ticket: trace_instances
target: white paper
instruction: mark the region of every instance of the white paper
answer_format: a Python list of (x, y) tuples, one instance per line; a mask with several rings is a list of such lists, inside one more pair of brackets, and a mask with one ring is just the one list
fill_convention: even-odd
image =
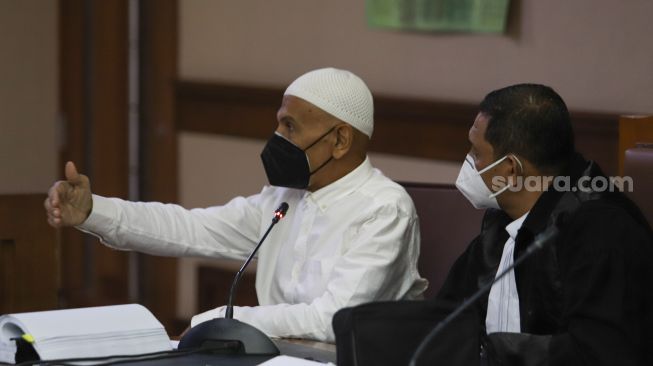
[(98, 357), (118, 355), (131, 355), (172, 350), (169, 338), (160, 322), (143, 306), (136, 304), (110, 306), (13, 314), (0, 317), (0, 361), (13, 363), (13, 359), (8, 359), (8, 355), (15, 353), (15, 343), (9, 339), (26, 333), (31, 334), (35, 341), (33, 345), (42, 360), (49, 360), (65, 358)]
[(159, 321), (144, 307), (138, 304), (121, 305), (84, 308), (13, 314), (14, 318), (19, 320), (22, 324), (35, 338), (36, 342), (66, 337), (88, 336), (93, 334), (126, 333), (133, 331), (139, 331), (163, 328)]

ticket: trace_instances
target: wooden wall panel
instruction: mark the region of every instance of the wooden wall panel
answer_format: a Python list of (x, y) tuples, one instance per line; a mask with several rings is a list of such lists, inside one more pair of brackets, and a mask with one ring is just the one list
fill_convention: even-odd
[(606, 175), (613, 176), (618, 174), (618, 126), (619, 114), (608, 114), (588, 113), (584, 112), (576, 113), (572, 112), (571, 116), (575, 134), (576, 149), (580, 152), (587, 158), (598, 162)]
[(52, 309), (57, 306), (60, 283), (60, 270), (58, 254), (59, 244), (57, 238), (57, 232), (46, 223), (43, 205), (46, 196), (42, 194), (23, 194), (19, 195), (0, 195), (0, 314), (18, 312), (35, 311)]
[(619, 121), (619, 150), (618, 148), (619, 168), (620, 174), (623, 174), (625, 150), (635, 147), (637, 143), (653, 143), (653, 115), (649, 116), (622, 116)]
[(269, 138), (276, 128), (276, 113), (283, 95), (283, 91), (279, 89), (251, 87), (210, 83), (206, 82), (185, 82), (177, 83), (176, 93), (177, 123), (177, 129), (180, 130), (229, 135), (263, 139)]
[[(84, 76), (82, 72), (84, 61), (84, 11), (83, 0), (59, 0), (59, 7), (59, 111), (64, 124), (63, 139), (59, 157), (60, 166), (59, 177), (63, 178), (63, 164), (68, 160), (74, 160), (79, 169), (86, 165), (84, 137)], [(83, 302), (86, 281), (83, 275), (83, 258), (85, 247), (82, 234), (74, 229), (63, 229), (61, 233), (61, 240), (63, 244), (61, 248), (62, 270), (61, 307), (76, 306)]]
[[(177, 165), (177, 139), (175, 123), (174, 83), (177, 73), (177, 0), (142, 0), (140, 4), (141, 56), (141, 131), (140, 135), (141, 171), (140, 199), (146, 201), (177, 202), (178, 198)], [(169, 258), (141, 255), (140, 279), (141, 283), (141, 301), (164, 324), (171, 335), (180, 334), (188, 324), (176, 324), (177, 272), (177, 259)]]
[[(87, 134), (90, 138), (88, 150), (90, 161), (87, 172), (92, 183), (93, 191), (99, 195), (124, 198), (128, 197), (128, 94), (127, 84), (128, 66), (127, 61), (128, 43), (127, 0), (115, 1), (91, 1), (90, 26), (92, 41), (89, 45), (87, 68), (89, 80), (87, 90), (91, 93), (87, 95)], [(96, 277), (93, 290), (95, 296), (103, 305), (128, 302), (128, 254), (98, 244), (97, 240), (92, 241), (96, 243), (90, 249)]]
[[(74, 161), (81, 173), (89, 175), (94, 193), (127, 198), (127, 58), (127, 1), (59, 0), (60, 81), (60, 111), (64, 124), (64, 143), (60, 154), (61, 178), (65, 161)], [(75, 307), (127, 303), (127, 254), (104, 247), (95, 239), (70, 228), (62, 230), (62, 288), (61, 307)]]
[[(59, 0), (60, 52), (60, 108), (65, 124), (65, 140), (60, 158), (62, 170), (65, 161), (70, 160), (76, 162), (81, 172), (89, 176), (94, 193), (121, 198), (128, 198), (128, 46), (128, 1)], [(141, 199), (173, 202), (177, 201), (176, 166), (177, 155), (174, 122), (174, 82), (177, 70), (177, 16), (178, 6), (176, 0), (141, 0), (139, 4), (140, 47), (139, 51), (140, 67), (140, 172), (141, 184), (139, 188)], [(64, 229), (61, 234), (64, 242), (62, 256), (64, 263), (62, 307), (101, 305), (129, 302), (128, 289), (128, 253), (107, 248), (91, 237), (80, 233), (73, 229)], [(149, 308), (167, 327), (171, 324), (175, 315), (176, 295), (176, 263), (175, 259), (138, 255), (140, 267), (138, 276), (139, 301)], [(179, 330), (168, 328), (172, 335)]]
[[(375, 130), (370, 149), (378, 152), (430, 159), (461, 162), (469, 148), (467, 133), (477, 113), (477, 104), (470, 104), (402, 98), (379, 95), (375, 97)], [(202, 81), (180, 81), (177, 85), (176, 99), (177, 117), (177, 128), (181, 130), (263, 139), (268, 139), (276, 127), (276, 111), (280, 104), (283, 93), (283, 88), (260, 87), (213, 83)], [(617, 114), (577, 113), (572, 112), (572, 119), (576, 135), (576, 147), (588, 158), (598, 161), (608, 174), (617, 174), (618, 118)]]

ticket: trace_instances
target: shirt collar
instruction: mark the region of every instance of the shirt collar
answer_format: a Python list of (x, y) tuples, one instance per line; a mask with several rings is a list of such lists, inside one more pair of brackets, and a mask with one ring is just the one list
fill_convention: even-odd
[(326, 186), (314, 192), (306, 192), (304, 198), (312, 201), (319, 207), (321, 211), (325, 211), (331, 204), (335, 203), (338, 199), (347, 195), (357, 190), (359, 186), (363, 184), (372, 174), (374, 170), (367, 156), (364, 161), (357, 167), (346, 175)]
[(530, 211), (508, 224), (505, 228), (505, 229), (513, 240), (514, 241), (516, 241), (517, 234), (519, 230), (524, 222)]

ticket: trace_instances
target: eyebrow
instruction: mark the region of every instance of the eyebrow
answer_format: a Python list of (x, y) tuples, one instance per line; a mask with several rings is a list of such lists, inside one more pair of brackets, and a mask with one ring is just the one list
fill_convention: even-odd
[(281, 117), (280, 119), (278, 115), (277, 117), (280, 123), (281, 122), (289, 122), (297, 124), (302, 124), (301, 121), (298, 120), (287, 114), (283, 114)]

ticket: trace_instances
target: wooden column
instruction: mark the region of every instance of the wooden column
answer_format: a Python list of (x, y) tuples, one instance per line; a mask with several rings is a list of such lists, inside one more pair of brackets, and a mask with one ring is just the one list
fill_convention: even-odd
[[(63, 164), (69, 160), (74, 161), (82, 173), (90, 176), (93, 193), (115, 197), (128, 198), (128, 0), (59, 0), (60, 18), (60, 108), (65, 124), (65, 141), (60, 160), (63, 175)], [(139, 140), (140, 165), (140, 201), (177, 202), (177, 158), (174, 104), (174, 83), (177, 73), (177, 20), (178, 6), (176, 0), (139, 0), (140, 122)], [(63, 293), (61, 307), (103, 305), (128, 302), (128, 261), (126, 253), (109, 249), (90, 236), (82, 234), (73, 229), (62, 230)], [(150, 309), (173, 335), (180, 330), (174, 325), (176, 298), (176, 259), (139, 255), (140, 270), (138, 276), (141, 303)]]
[(624, 160), (625, 152), (627, 149), (635, 147), (637, 143), (653, 143), (653, 115), (645, 116), (636, 116), (624, 115), (619, 120), (619, 149), (618, 153), (619, 165), (619, 174), (623, 176), (624, 168)]
[[(175, 126), (175, 81), (177, 77), (177, 21), (178, 7), (177, 0), (142, 0), (140, 12), (141, 34), (141, 165), (141, 200), (173, 203), (178, 201), (177, 166), (177, 136)], [(189, 324), (180, 324), (176, 323), (177, 279), (177, 259), (141, 255), (141, 285), (142, 301), (166, 327), (170, 334), (178, 334)]]
[[(60, 111), (64, 124), (64, 143), (60, 158), (61, 175), (63, 179), (63, 164), (69, 160), (75, 162), (80, 172), (89, 176), (93, 192), (108, 196), (127, 198), (127, 46), (127, 0), (98, 1), (90, 0), (59, 0), (60, 80)], [(127, 302), (127, 257), (125, 253), (106, 248), (95, 239), (71, 229), (64, 229), (62, 233), (62, 307), (71, 307), (114, 304)]]

